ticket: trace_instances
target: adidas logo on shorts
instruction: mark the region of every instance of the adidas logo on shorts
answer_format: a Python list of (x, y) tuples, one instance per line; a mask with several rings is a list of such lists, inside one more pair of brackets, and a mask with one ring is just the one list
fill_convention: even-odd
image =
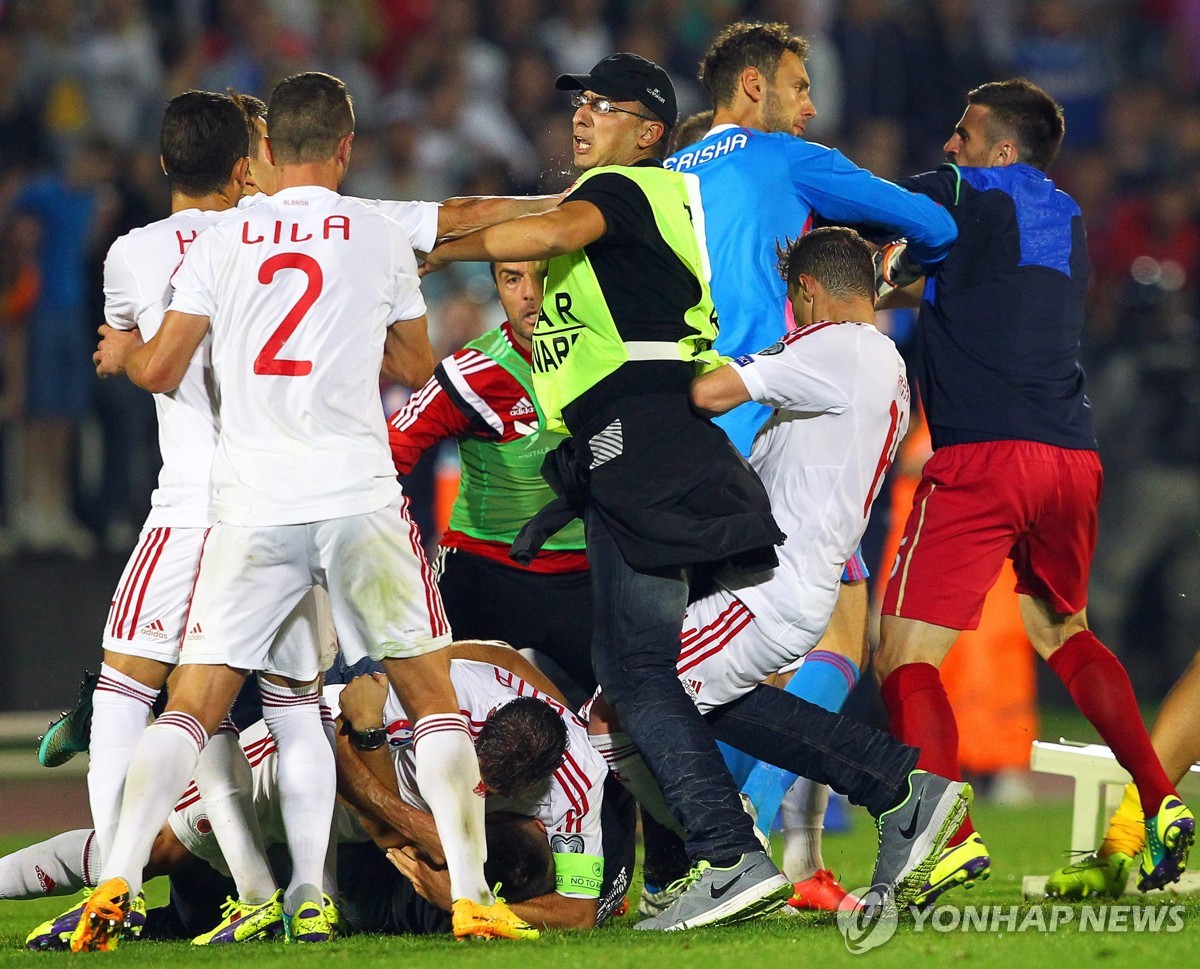
[(164, 640), (168, 638), (164, 625), (161, 620), (155, 620), (145, 624), (138, 630), (138, 635), (144, 638), (158, 640)]
[(203, 640), (205, 636), (200, 623), (196, 622), (188, 631), (186, 635), (186, 640), (189, 641)]

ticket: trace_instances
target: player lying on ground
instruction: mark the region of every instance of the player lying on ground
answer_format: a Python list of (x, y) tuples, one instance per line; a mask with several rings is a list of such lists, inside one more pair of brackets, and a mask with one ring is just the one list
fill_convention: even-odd
[[(235, 884), (229, 877), (229, 866), (213, 833), (207, 806), (192, 786), (156, 837), (143, 878), (170, 877), (172, 898), (166, 907), (148, 910), (140, 937), (153, 940), (192, 939), (195, 944), (218, 944), (282, 936), (282, 907), (278, 892), (269, 905), (247, 907), (234, 900)], [(374, 842), (355, 810), (340, 802), (334, 817), (334, 834), (338, 841), (339, 931), (346, 933), (428, 933), (450, 931), (449, 914), (426, 901), (383, 852), (412, 844), (400, 831), (373, 824)], [(65, 833), (0, 858), (0, 898), (13, 900), (68, 895), (82, 889), (89, 895), (100, 871), (93, 830), (81, 829)], [(547, 836), (537, 820), (507, 812), (493, 812), (487, 819), (489, 858), (486, 869), (490, 881), (503, 883), (506, 896), (516, 903), (554, 891), (554, 868)], [(285, 844), (279, 797), (276, 748), (264, 723), (260, 721), (242, 733), (241, 741), (252, 766), (253, 802), (279, 881), (287, 881), (288, 858), (272, 849)], [(25, 940), (31, 950), (67, 949), (82, 906), (76, 906), (67, 914), (40, 924)], [(418, 821), (432, 828), (432, 820), (427, 814)], [(414, 819), (421, 813), (410, 807), (408, 814)]]
[[(550, 928), (588, 928), (607, 918), (623, 899), (633, 872), (633, 825), (630, 805), (619, 796), (611, 802), (605, 787), (609, 772), (602, 757), (588, 743), (586, 725), (567, 709), (557, 688), (514, 650), (494, 643), (457, 643), (452, 646), (451, 679), (475, 739), (488, 811), (500, 810), (537, 818), (544, 826), (555, 856), (555, 890), (511, 907), (525, 921)], [(437, 859), (436, 833), (425, 814), (418, 815), (419, 824), (410, 825), (411, 806), (424, 807), (415, 771), (410, 720), (396, 696), (379, 677), (357, 677), (341, 692), (342, 716), (349, 729), (338, 736), (339, 791), (364, 817), (401, 832), (427, 858)], [(449, 905), (449, 887), (444, 873), (419, 860), (409, 863), (396, 859), (413, 882), (429, 889), (429, 899), (443, 908)], [(561, 734), (559, 746), (550, 742)]]

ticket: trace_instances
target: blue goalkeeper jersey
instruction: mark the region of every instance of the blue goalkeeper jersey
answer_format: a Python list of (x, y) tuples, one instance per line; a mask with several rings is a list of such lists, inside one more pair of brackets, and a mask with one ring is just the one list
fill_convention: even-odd
[[(712, 280), (711, 289), (719, 320), (718, 352), (730, 357), (755, 352), (779, 340), (787, 329), (786, 287), (778, 272), (779, 248), (811, 229), (815, 216), (827, 223), (861, 226), (907, 237), (911, 257), (925, 264), (935, 264), (943, 258), (958, 234), (954, 220), (938, 203), (907, 191), (854, 165), (840, 152), (785, 133), (768, 133), (722, 124), (700, 141), (665, 159), (665, 168), (696, 174), (700, 180)], [(755, 435), (770, 413), (769, 407), (750, 401), (717, 419), (741, 452), (748, 456)]]

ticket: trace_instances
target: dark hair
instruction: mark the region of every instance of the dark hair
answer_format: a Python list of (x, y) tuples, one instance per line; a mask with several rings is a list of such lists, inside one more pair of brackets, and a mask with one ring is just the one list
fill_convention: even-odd
[(485, 822), (487, 857), (484, 866), (484, 873), (489, 885), (500, 883), (503, 897), (509, 902), (517, 903), (554, 892), (556, 886), (554, 860), (545, 831), (536, 819), (509, 812), (494, 812), (486, 815)]
[(263, 134), (254, 122), (257, 118), (265, 120), (267, 113), (267, 104), (259, 98), (252, 95), (240, 93), (232, 88), (226, 88), (229, 96), (245, 115), (249, 126), (250, 138), (249, 148), (251, 156), (256, 154)]
[(714, 112), (711, 108), (690, 116), (671, 131), (669, 149), (671, 153), (677, 152), (700, 140), (703, 136), (712, 126)]
[(161, 125), (160, 148), (164, 166), (173, 190), (189, 196), (199, 196), (218, 191), (228, 184), (234, 164), (249, 155), (249, 132), (246, 117), (230, 97), (218, 93), (192, 90), (178, 96), (168, 102)]
[(790, 292), (797, 284), (800, 274), (811, 275), (836, 298), (863, 297), (873, 300), (875, 293), (875, 276), (873, 258), (870, 248), (857, 232), (849, 228), (833, 226), (816, 229), (790, 243), (779, 252), (780, 257), (778, 269)]
[(699, 78), (704, 86), (714, 107), (728, 105), (735, 96), (742, 73), (747, 67), (755, 67), (769, 80), (774, 78), (783, 54), (790, 51), (803, 60), (807, 57), (809, 49), (807, 41), (793, 34), (787, 24), (779, 22), (767, 24), (740, 22), (729, 26), (719, 34), (700, 62)]
[(1004, 81), (986, 83), (970, 91), (967, 96), (967, 103), (987, 107), (990, 113), (984, 125), (987, 135), (992, 145), (1007, 136), (1016, 143), (1020, 161), (1044, 171), (1055, 160), (1063, 139), (1065, 124), (1062, 108), (1045, 91), (1026, 79), (1018, 78)]
[(324, 161), (334, 156), (340, 140), (354, 131), (354, 117), (351, 98), (345, 84), (337, 78), (321, 72), (307, 72), (292, 76), (279, 83), (272, 93), (268, 109), (268, 134), (277, 164), (302, 164)]
[(517, 796), (546, 780), (562, 763), (568, 741), (566, 726), (560, 714), (545, 701), (531, 697), (518, 697), (502, 706), (490, 716), (480, 732), (475, 744), (482, 780), (493, 791), (504, 796)]

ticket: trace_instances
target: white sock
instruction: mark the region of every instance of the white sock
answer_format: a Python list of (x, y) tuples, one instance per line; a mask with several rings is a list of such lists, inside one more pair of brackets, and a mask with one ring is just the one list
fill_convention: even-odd
[(484, 806), (478, 762), (465, 717), (460, 714), (440, 713), (422, 717), (413, 727), (413, 739), (417, 785), (434, 818), (449, 871), (452, 900), (463, 898), (482, 904), (492, 904), (493, 897), (482, 871), (487, 855), (484, 828)]
[(829, 788), (800, 776), (787, 793), (781, 806), (781, 817), (784, 846), (783, 870), (787, 877), (794, 882), (812, 877), (817, 871), (826, 867), (821, 852), (824, 817), (829, 798)]
[(94, 885), (95, 868), (94, 831), (90, 829), (80, 829), (67, 832), (0, 858), (0, 900), (23, 900), (43, 897), (73, 894), (82, 888)]
[(125, 781), (134, 750), (147, 726), (149, 715), (160, 690), (145, 685), (103, 663), (94, 696), (89, 749), (90, 759), (87, 778), (90, 807), (96, 834), (96, 850), (103, 861), (111, 850), (120, 811)]
[(277, 888), (267, 860), (253, 797), (253, 777), (249, 763), (239, 741), (236, 726), (227, 718), (206, 745), (197, 764), (194, 778), (225, 862), (237, 887), (239, 900), (251, 904), (261, 904), (269, 899)]
[(657, 783), (628, 734), (622, 732), (589, 734), (589, 738), (593, 746), (602, 756), (608, 765), (611, 773), (628, 789), (647, 812), (660, 824), (686, 840), (686, 836), (681, 825), (671, 812)]
[(283, 822), (293, 866), (292, 877), (284, 897), (285, 912), (292, 916), (306, 901), (322, 904), (320, 888), (336, 796), (335, 762), (322, 725), (318, 702), (319, 692), (315, 684), (295, 688), (271, 683), (260, 677), (259, 686), (265, 720), (275, 741), (277, 752), (277, 778)]
[(194, 716), (177, 711), (167, 711), (145, 730), (132, 758), (127, 776), (119, 821), (110, 855), (102, 859), (99, 882), (118, 876), (126, 880), (134, 896), (141, 890), (144, 869), (149, 859), (154, 840), (194, 773), (201, 751), (208, 739), (204, 728)]
[[(323, 872), (322, 891), (336, 902), (338, 893), (337, 870), (337, 847), (336, 818), (331, 828)], [(325, 734), (336, 759), (336, 726), (334, 714), (322, 695), (319, 702), (322, 724)]]

